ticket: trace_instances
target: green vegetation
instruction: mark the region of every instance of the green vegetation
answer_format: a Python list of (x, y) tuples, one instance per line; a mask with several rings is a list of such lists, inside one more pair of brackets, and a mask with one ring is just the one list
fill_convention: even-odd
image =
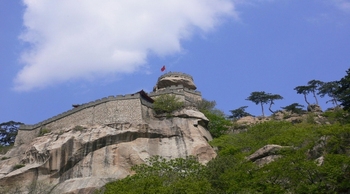
[(347, 75), (342, 78), (338, 83), (339, 83), (339, 87), (336, 91), (335, 94), (337, 97), (339, 102), (340, 102), (344, 109), (349, 111), (350, 109), (350, 68), (346, 71)]
[(273, 113), (275, 112), (271, 110), (272, 105), (273, 105), (275, 100), (280, 100), (284, 98), (278, 94), (264, 93), (266, 92), (262, 91), (260, 92), (252, 92), (248, 98), (246, 100), (252, 101), (253, 102), (257, 105), (260, 104), (261, 106), (262, 112), (262, 116), (265, 117), (264, 110), (264, 109), (263, 105), (269, 103), (270, 103), (269, 108), (269, 110)]
[(202, 194), (210, 192), (211, 188), (210, 183), (205, 178), (205, 166), (201, 165), (194, 157), (189, 157), (185, 159), (179, 158), (166, 161), (164, 158), (157, 156), (150, 158), (147, 164), (143, 164), (132, 167), (136, 174), (114, 182), (108, 183), (105, 187), (105, 194), (113, 194), (117, 193), (130, 194), (137, 194), (141, 193), (146, 194), (162, 193), (166, 194), (185, 193)]
[(13, 170), (16, 170), (25, 166), (25, 164), (17, 164), (13, 166)]
[(75, 126), (72, 130), (75, 132), (78, 131), (82, 131), (87, 128), (85, 128), (85, 127), (79, 125)]
[[(132, 168), (136, 174), (127, 178), (110, 183), (105, 186), (105, 193), (126, 193), (130, 194), (138, 193), (254, 193), (350, 193), (350, 138), (350, 124), (317, 125), (306, 123), (294, 124), (282, 121), (270, 121), (252, 126), (245, 132), (220, 136), (212, 141), (211, 145), (218, 148), (218, 156), (205, 166), (198, 163), (194, 158), (166, 160), (160, 157), (152, 157), (147, 164), (136, 165)], [(282, 157), (261, 167), (245, 158), (267, 144), (275, 144), (288, 147), (275, 152)], [(322, 156), (324, 160), (320, 163), (315, 160)]]
[(251, 114), (245, 111), (245, 109), (249, 106), (243, 106), (237, 109), (231, 110), (230, 111), (232, 115), (228, 117), (235, 120), (239, 119), (243, 117), (249, 116), (253, 116)]
[(300, 103), (293, 103), (287, 106), (283, 107), (281, 107), (281, 108), (287, 111), (290, 111), (292, 113), (301, 114), (305, 112), (305, 110), (301, 109), (305, 106), (298, 104)]
[(42, 136), (46, 134), (51, 132), (52, 131), (46, 128), (41, 128), (39, 132), (39, 136)]
[(214, 138), (220, 137), (222, 135), (227, 134), (228, 131), (232, 125), (231, 121), (227, 119), (222, 111), (215, 108), (217, 102), (213, 101), (209, 101), (205, 99), (201, 100), (203, 101), (197, 102), (197, 107), (210, 121), (207, 127), (207, 128), (211, 134)]
[(2, 157), (1, 160), (6, 160), (10, 158), (11, 157)]
[(173, 111), (181, 109), (184, 105), (184, 103), (178, 99), (175, 95), (163, 94), (165, 95), (160, 95), (160, 96), (156, 98), (153, 104), (153, 108), (157, 114), (167, 113), (168, 114), (172, 113)]

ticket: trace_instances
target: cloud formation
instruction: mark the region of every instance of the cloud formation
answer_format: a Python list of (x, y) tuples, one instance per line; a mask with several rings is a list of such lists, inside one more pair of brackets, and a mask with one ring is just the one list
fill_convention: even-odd
[(221, 22), (223, 17), (236, 17), (233, 2), (229, 0), (170, 0), (164, 1), (146, 0), (51, 0), (24, 0), (25, 7), (24, 22), (25, 30), (19, 38), (30, 45), (21, 55), (21, 61), (25, 65), (15, 77), (15, 89), (19, 91), (26, 91), (76, 79), (94, 78), (111, 73), (129, 73), (135, 71), (147, 63), (147, 57), (150, 53), (162, 56), (176, 53), (181, 51), (181, 41), (190, 38), (194, 33), (211, 31)]

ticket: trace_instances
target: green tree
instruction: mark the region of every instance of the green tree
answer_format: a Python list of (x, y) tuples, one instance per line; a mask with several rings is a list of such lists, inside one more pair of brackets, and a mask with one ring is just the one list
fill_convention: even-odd
[(322, 98), (326, 95), (327, 95), (332, 99), (328, 101), (327, 102), (331, 101), (332, 103), (335, 107), (338, 106), (338, 102), (337, 104), (338, 99), (338, 95), (336, 93), (337, 89), (338, 91), (340, 87), (339, 84), (339, 82), (335, 81), (330, 81), (332, 82), (325, 82), (321, 84), (319, 88), (319, 92), (317, 94)]
[(231, 118), (236, 119), (240, 119), (240, 118), (248, 116), (252, 116), (251, 114), (245, 111), (245, 109), (249, 106), (243, 106), (236, 109), (232, 110), (230, 110), (230, 111), (232, 115), (228, 117)]
[(209, 120), (209, 124), (208, 122), (207, 128), (213, 137), (215, 138), (220, 136), (226, 134), (232, 124), (230, 120), (226, 119), (226, 117), (224, 113), (220, 110), (216, 108), (215, 109), (216, 103), (215, 101), (209, 101), (205, 99), (201, 101), (197, 102), (197, 107)]
[(11, 145), (15, 142), (15, 138), (17, 134), (19, 127), (24, 123), (12, 121), (8, 121), (0, 124), (0, 145), (4, 146)]
[(269, 109), (271, 113), (275, 113), (275, 112), (271, 110), (272, 105), (273, 105), (275, 100), (282, 100), (283, 98), (281, 95), (277, 94), (268, 94), (268, 99), (270, 102)]
[(304, 99), (307, 104), (310, 105), (310, 104), (307, 99), (307, 95), (309, 92), (309, 87), (307, 86), (298, 86), (293, 89), (297, 91), (297, 94), (302, 94), (304, 95)]
[(313, 95), (315, 99), (317, 105), (319, 104), (318, 101), (316, 94), (316, 92), (323, 83), (322, 81), (316, 80), (311, 80), (308, 82), (308, 86), (309, 90)]
[(184, 103), (178, 99), (175, 95), (174, 95), (165, 94), (161, 95), (155, 99), (153, 104), (153, 108), (157, 114), (166, 113), (170, 114), (170, 113), (183, 107), (184, 105)]
[(311, 92), (313, 95), (316, 101), (317, 106), (318, 104), (318, 100), (316, 94), (316, 92), (323, 82), (318, 80), (310, 80), (307, 86), (298, 86), (293, 89), (297, 91), (297, 94), (302, 94), (304, 95), (304, 99), (307, 104), (310, 105), (310, 104), (307, 99), (307, 95)]
[(293, 103), (287, 106), (283, 107), (281, 107), (281, 108), (287, 111), (292, 111), (290, 112), (300, 114), (306, 111), (302, 109), (304, 106), (299, 104), (300, 103)]
[(259, 92), (252, 92), (248, 98), (246, 100), (252, 101), (253, 102), (257, 105), (259, 104), (261, 105), (262, 113), (263, 117), (265, 117), (263, 104), (267, 104), (269, 102), (269, 98), (270, 94), (268, 94), (263, 91)]
[(132, 167), (136, 174), (114, 182), (108, 183), (105, 187), (105, 194), (114, 194), (118, 193), (127, 194), (137, 194), (141, 193), (148, 194), (159, 193), (163, 194), (200, 193), (209, 193), (211, 190), (211, 186), (205, 175), (205, 166), (199, 163), (195, 157), (190, 156), (185, 159), (179, 158), (167, 160), (159, 156), (153, 156), (144, 164), (137, 165)]
[(339, 89), (335, 92), (338, 97), (338, 101), (341, 102), (342, 107), (343, 105), (344, 110), (350, 110), (350, 68), (345, 72), (347, 73), (339, 82), (340, 85)]

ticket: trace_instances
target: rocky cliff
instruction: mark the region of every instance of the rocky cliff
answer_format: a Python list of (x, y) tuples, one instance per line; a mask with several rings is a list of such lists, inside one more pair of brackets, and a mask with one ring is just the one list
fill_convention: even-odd
[[(34, 125), (23, 125), (19, 129), (14, 148), (1, 158), (0, 165), (0, 193), (90, 193), (111, 181), (123, 178), (132, 173), (130, 169), (133, 165), (144, 163), (148, 157), (157, 155), (170, 159), (184, 157), (191, 155), (196, 156), (201, 163), (206, 163), (215, 157), (216, 153), (208, 143), (212, 138), (206, 127), (208, 123), (208, 119), (191, 105), (202, 99), (199, 91), (194, 91), (195, 87), (192, 77), (186, 74), (173, 72), (161, 76), (156, 85), (159, 90), (154, 91), (150, 96), (143, 91), (133, 94), (122, 96), (112, 96), (77, 106), (72, 109)], [(171, 115), (155, 115), (152, 108), (153, 98), (163, 94), (172, 94), (186, 103), (187, 107), (172, 113)], [(163, 80), (177, 80), (171, 82)]]
[(173, 117), (167, 117), (153, 118), (142, 124), (126, 123), (115, 123), (104, 125), (81, 125), (70, 128), (65, 128), (44, 134), (36, 138), (31, 143), (16, 146), (5, 155), (0, 163), (0, 185), (3, 192), (14, 192), (19, 191), (26, 193), (33, 191), (37, 192), (66, 193), (90, 193), (110, 181), (123, 178), (132, 173), (130, 167), (144, 162), (146, 158), (155, 155), (159, 155), (170, 159), (192, 155), (197, 156), (200, 162), (205, 163), (215, 157), (216, 153), (207, 141), (211, 136), (204, 126), (208, 121), (202, 113), (191, 109), (185, 109), (173, 114)]

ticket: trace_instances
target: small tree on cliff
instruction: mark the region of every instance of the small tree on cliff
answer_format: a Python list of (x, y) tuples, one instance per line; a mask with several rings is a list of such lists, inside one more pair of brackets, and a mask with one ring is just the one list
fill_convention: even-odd
[(263, 91), (259, 92), (252, 92), (248, 98), (246, 100), (252, 101), (253, 102), (257, 105), (259, 104), (261, 105), (262, 113), (263, 117), (265, 117), (263, 104), (267, 104), (269, 101), (269, 94), (268, 94)]
[(318, 101), (316, 94), (316, 92), (323, 83), (322, 81), (316, 80), (310, 80), (308, 83), (309, 90), (313, 95), (315, 99), (317, 105), (319, 104)]
[(304, 99), (307, 104), (310, 105), (310, 104), (307, 99), (307, 95), (309, 92), (309, 87), (307, 86), (298, 86), (293, 89), (297, 91), (297, 94), (302, 94), (304, 95)]
[(300, 103), (293, 103), (287, 106), (283, 107), (281, 107), (281, 108), (287, 111), (292, 111), (290, 112), (300, 114), (306, 111), (302, 109), (304, 106), (299, 104)]
[(248, 116), (252, 116), (251, 114), (245, 111), (245, 109), (249, 106), (243, 106), (237, 109), (231, 110), (230, 111), (232, 115), (228, 117), (231, 118), (236, 119), (240, 119), (240, 118)]
[(340, 86), (338, 90), (337, 89), (336, 94), (338, 97), (339, 102), (341, 102), (341, 104), (345, 110), (350, 110), (350, 68), (346, 71), (347, 75), (342, 78), (339, 82)]
[(275, 112), (271, 110), (272, 105), (273, 105), (275, 100), (282, 100), (283, 98), (281, 95), (277, 94), (268, 94), (268, 98), (270, 102), (270, 104), (269, 109), (271, 113), (275, 113)]
[(298, 86), (293, 89), (297, 91), (297, 94), (302, 94), (304, 95), (304, 99), (307, 104), (310, 105), (310, 104), (307, 100), (307, 94), (312, 93), (315, 99), (317, 106), (318, 104), (318, 100), (316, 94), (316, 92), (323, 83), (322, 81), (316, 80), (312, 80), (310, 81), (309, 81), (307, 86)]
[(339, 97), (336, 93), (337, 89), (338, 91), (340, 87), (340, 83), (336, 81), (332, 81), (330, 82), (326, 82), (322, 83), (320, 87), (319, 88), (319, 92), (317, 94), (322, 98), (326, 95), (327, 95), (332, 99), (326, 102), (330, 102), (331, 101), (334, 106), (338, 106), (337, 100), (338, 102)]

